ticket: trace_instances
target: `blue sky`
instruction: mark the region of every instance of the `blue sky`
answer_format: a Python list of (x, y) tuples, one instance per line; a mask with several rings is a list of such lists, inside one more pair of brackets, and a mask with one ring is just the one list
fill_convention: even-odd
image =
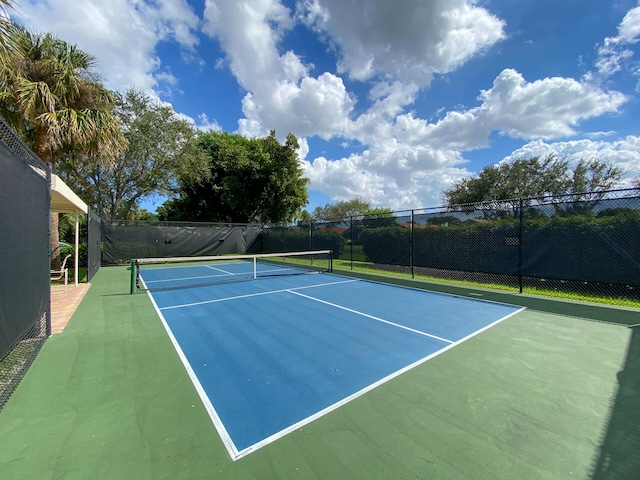
[[(18, 20), (37, 32), (51, 32), (95, 55), (104, 81), (113, 89), (139, 88), (167, 102), (201, 129), (213, 128), (261, 137), (274, 128), (282, 141), (290, 131), (300, 138), (300, 162), (310, 182), (308, 211), (326, 203), (358, 197), (397, 210), (441, 205), (443, 191), (454, 182), (499, 161), (555, 153), (574, 162), (592, 157), (615, 163), (626, 171), (623, 188), (640, 175), (640, 7), (637, 0), (401, 0), (109, 0), (17, 0)], [(143, 205), (153, 210), (153, 200)]]

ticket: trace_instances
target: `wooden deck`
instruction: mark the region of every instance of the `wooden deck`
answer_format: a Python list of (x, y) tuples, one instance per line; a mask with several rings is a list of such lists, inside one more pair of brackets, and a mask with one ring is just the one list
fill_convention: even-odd
[(67, 286), (66, 293), (64, 285), (51, 285), (51, 334), (57, 334), (62, 332), (84, 296), (90, 287), (91, 283), (79, 283), (78, 286), (72, 284)]

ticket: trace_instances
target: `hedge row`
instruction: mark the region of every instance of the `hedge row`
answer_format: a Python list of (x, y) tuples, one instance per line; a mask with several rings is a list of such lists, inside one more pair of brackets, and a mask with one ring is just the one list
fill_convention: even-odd
[[(421, 226), (414, 229), (413, 238), (414, 266), (488, 273), (515, 275), (522, 269), (522, 275), (528, 277), (636, 285), (640, 285), (640, 212), (632, 210), (614, 216), (548, 217), (524, 221), (521, 240), (519, 219), (479, 222), (454, 226)], [(411, 229), (395, 226), (382, 228), (361, 230), (359, 240), (369, 261), (382, 264), (410, 265)], [(520, 266), (520, 242), (522, 242), (522, 254)]]
[(332, 230), (314, 230), (311, 235), (308, 231), (282, 229), (272, 229), (263, 233), (263, 252), (270, 252), (298, 251), (317, 250), (332, 250), (335, 259), (340, 256), (347, 242), (344, 236), (339, 232)]

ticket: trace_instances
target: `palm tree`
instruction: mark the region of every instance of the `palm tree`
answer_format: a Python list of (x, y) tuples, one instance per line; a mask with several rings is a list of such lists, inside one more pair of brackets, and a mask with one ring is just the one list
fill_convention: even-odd
[(11, 37), (10, 32), (13, 24), (9, 18), (9, 12), (13, 7), (12, 0), (0, 0), (0, 48), (4, 49), (10, 42)]
[[(3, 52), (4, 67), (0, 74), (0, 113), (12, 126), (39, 157), (56, 171), (56, 162), (63, 156), (71, 156), (79, 161), (88, 157), (95, 157), (102, 163), (107, 163), (126, 149), (126, 143), (119, 124), (112, 112), (114, 104), (113, 95), (102, 85), (94, 71), (95, 59), (92, 55), (49, 34), (33, 34), (17, 26), (9, 31), (11, 37)], [(58, 214), (52, 214), (51, 238), (52, 264), (56, 269), (60, 261), (58, 249)]]

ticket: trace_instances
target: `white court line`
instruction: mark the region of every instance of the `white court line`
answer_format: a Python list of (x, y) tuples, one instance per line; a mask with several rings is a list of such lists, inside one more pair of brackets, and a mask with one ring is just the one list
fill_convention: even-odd
[[(253, 278), (253, 271), (243, 272), (229, 272), (213, 267), (205, 266), (205, 267), (220, 271), (226, 275), (211, 275), (189, 276), (177, 278), (170, 278), (155, 280), (150, 280), (146, 281), (146, 284), (154, 284), (172, 282), (176, 282), (186, 280), (192, 280), (227, 277), (229, 275), (245, 278), (249, 277)], [(293, 270), (298, 270), (294, 268), (279, 268), (275, 269), (263, 270), (258, 271), (258, 278), (262, 274), (275, 272), (279, 272)]]
[(222, 272), (229, 275), (236, 275), (236, 273), (230, 272), (220, 268), (214, 266), (208, 265), (204, 265), (205, 268), (207, 268)]
[(289, 292), (293, 293), (293, 290), (307, 289), (333, 285), (347, 283), (357, 282), (361, 280), (347, 280), (343, 281), (331, 282), (321, 284), (297, 287), (249, 294), (228, 297), (185, 304), (168, 306), (160, 308), (160, 310), (165, 310), (188, 307), (221, 302), (232, 300), (275, 294)]
[[(455, 342), (450, 343), (439, 350), (385, 377), (292, 425), (242, 450), (238, 450), (194, 371), (155, 301), (151, 292), (147, 291), (148, 296), (152, 303), (160, 319), (200, 398), (233, 462), (297, 430), (359, 397), (456, 346), (524, 310), (524, 307), (482, 328)], [(310, 288), (341, 283), (348, 283), (360, 280), (349, 280), (340, 282), (335, 282), (299, 288)], [(269, 293), (280, 293), (278, 292), (265, 292)], [(293, 293), (292, 289), (288, 289)]]
[(299, 429), (321, 417), (335, 410), (357, 398), (426, 362), (494, 326), (500, 323), (514, 315), (523, 311), (525, 306), (515, 311), (470, 334), (463, 338), (451, 343), (423, 358), (383, 378), (331, 405), (292, 425), (240, 451), (236, 451), (236, 456), (231, 455), (233, 462)]
[[(154, 280), (147, 280), (146, 284), (158, 283), (169, 282), (175, 282), (185, 280), (197, 279), (218, 278), (225, 277), (229, 274), (223, 275), (212, 275), (190, 276), (178, 278), (174, 278)], [(252, 276), (254, 272), (241, 272), (237, 273), (230, 274), (237, 276)]]
[[(223, 444), (234, 461), (239, 457), (239, 452), (213, 405), (192, 367), (180, 345), (163, 315), (156, 303), (151, 292), (147, 290), (147, 294), (153, 305), (176, 351), (206, 410), (220, 437)], [(147, 289), (142, 278), (143, 287)]]
[(289, 290), (290, 293), (315, 301), (362, 316), (384, 323), (409, 331), (435, 339), (449, 344), (453, 344), (453, 341), (415, 329), (367, 314), (363, 312), (346, 307), (303, 294), (295, 291)]

